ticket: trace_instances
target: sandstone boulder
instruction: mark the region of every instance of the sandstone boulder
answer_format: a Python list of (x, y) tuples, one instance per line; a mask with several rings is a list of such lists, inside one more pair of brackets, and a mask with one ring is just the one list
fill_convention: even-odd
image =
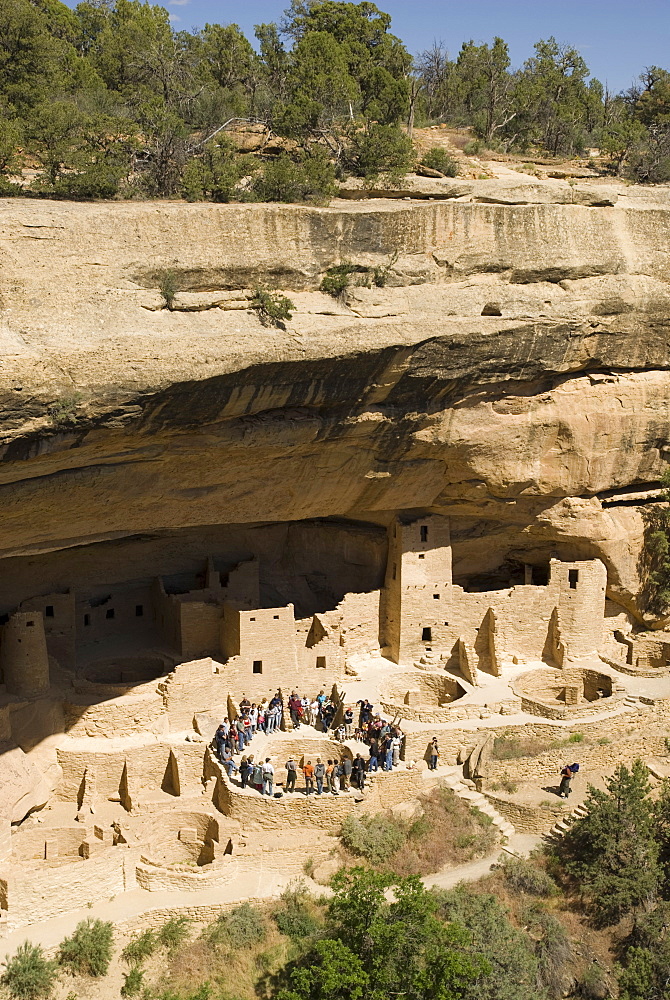
[(30, 813), (44, 807), (56, 788), (57, 775), (52, 767), (45, 773), (18, 747), (7, 746), (0, 749), (2, 764), (0, 771), (0, 817), (8, 818), (12, 823), (20, 822)]

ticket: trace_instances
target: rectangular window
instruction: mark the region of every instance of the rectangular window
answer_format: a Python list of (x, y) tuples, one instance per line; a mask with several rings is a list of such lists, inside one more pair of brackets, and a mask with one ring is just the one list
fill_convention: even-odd
[(316, 667), (319, 668), (326, 668), (326, 657), (324, 656), (318, 656), (316, 660)]
[(90, 618), (90, 614), (86, 613), (88, 614), (84, 614), (83, 623), (85, 627), (89, 627), (91, 623)]
[(420, 536), (421, 542), (427, 542), (428, 538), (428, 526), (420, 526)]
[(54, 606), (49, 605), (45, 607), (45, 616), (51, 618), (55, 617), (54, 616)]
[(422, 560), (426, 557), (425, 556), (423, 553), (420, 553), (418, 556), (419, 559)]
[(26, 627), (34, 627), (34, 621), (32, 620), (26, 622)]
[(422, 634), (421, 638), (423, 642), (432, 642), (432, 631), (430, 627), (424, 627), (422, 630)]
[(568, 574), (569, 587), (576, 590), (579, 577), (579, 571), (575, 569), (569, 569)]
[(106, 619), (110, 620), (115, 618), (115, 609), (111, 608), (106, 610)]
[(440, 594), (433, 594), (433, 598), (436, 600), (439, 600), (440, 598)]
[(255, 622), (256, 620), (256, 618), (254, 617), (250, 617), (249, 620), (251, 622)]
[(262, 660), (253, 660), (253, 674), (262, 674)]
[(395, 580), (397, 575), (397, 565), (393, 563), (392, 578), (394, 580)]
[(273, 616), (274, 620), (279, 620), (280, 615), (275, 615)]
[(138, 617), (143, 617), (143, 605), (140, 604), (135, 606), (135, 616)]

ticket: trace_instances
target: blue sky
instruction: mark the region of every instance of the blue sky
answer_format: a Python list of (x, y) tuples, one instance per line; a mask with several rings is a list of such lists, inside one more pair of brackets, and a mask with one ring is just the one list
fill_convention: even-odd
[[(519, 65), (531, 54), (534, 41), (552, 35), (579, 48), (592, 73), (616, 92), (629, 86), (645, 65), (660, 65), (670, 69), (670, 0), (524, 0), (377, 0), (377, 5), (393, 16), (392, 30), (403, 39), (411, 52), (416, 53), (430, 46), (435, 39), (444, 41), (453, 56), (457, 53), (463, 40), (488, 41), (497, 34), (509, 43), (513, 66)], [(208, 22), (237, 23), (251, 40), (255, 23), (279, 20), (288, 0), (162, 0), (173, 16), (175, 27), (188, 29)]]

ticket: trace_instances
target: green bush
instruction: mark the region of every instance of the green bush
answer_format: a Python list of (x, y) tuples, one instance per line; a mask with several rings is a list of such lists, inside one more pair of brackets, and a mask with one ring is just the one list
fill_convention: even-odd
[(468, 142), (464, 147), (463, 152), (467, 155), (475, 156), (481, 154), (485, 148), (483, 143), (480, 140), (476, 139)]
[(203, 936), (207, 942), (217, 950), (232, 953), (243, 949), (250, 941), (259, 942), (263, 941), (267, 935), (267, 927), (261, 911), (248, 903), (244, 903), (221, 915), (203, 931)]
[(584, 734), (580, 732), (575, 732), (570, 735), (567, 742), (572, 744), (584, 742)]
[(351, 282), (351, 276), (356, 273), (361, 274), (367, 274), (368, 269), (359, 265), (357, 265), (347, 260), (342, 261), (342, 262), (327, 269), (325, 274), (320, 284), (320, 290), (336, 298), (340, 297), (349, 286)]
[(357, 817), (350, 813), (343, 822), (340, 835), (344, 845), (352, 854), (364, 858), (374, 864), (381, 864), (388, 860), (403, 844), (405, 837), (405, 833), (399, 824), (382, 815)]
[(157, 935), (153, 930), (149, 929), (141, 934), (133, 938), (124, 948), (121, 953), (122, 960), (131, 966), (141, 966), (145, 960), (153, 955), (159, 947), (159, 940)]
[(526, 893), (533, 896), (543, 897), (555, 895), (557, 891), (557, 886), (553, 879), (542, 869), (533, 864), (530, 860), (505, 855), (501, 855), (498, 864), (506, 883), (516, 891)]
[(425, 166), (437, 170), (449, 177), (456, 177), (459, 172), (459, 164), (442, 148), (436, 147), (427, 151), (420, 162)]
[(256, 200), (266, 202), (302, 203), (306, 202), (325, 203), (337, 193), (335, 169), (329, 160), (325, 152), (317, 147), (299, 160), (294, 160), (285, 153), (266, 163), (252, 184), (251, 191)]
[(59, 401), (48, 408), (47, 412), (54, 427), (63, 428), (74, 426), (77, 421), (77, 410), (82, 398), (82, 394), (77, 392), (63, 396)]
[(124, 973), (124, 982), (120, 991), (122, 997), (132, 997), (136, 996), (142, 991), (144, 984), (144, 972), (135, 964), (128, 973)]
[(11, 997), (17, 1000), (45, 1000), (52, 995), (58, 974), (56, 961), (47, 959), (41, 947), (26, 941), (18, 947), (15, 953), (7, 962), (5, 971), (0, 978), (0, 983), (6, 987)]
[(74, 974), (86, 975), (94, 977), (104, 976), (108, 969), (112, 955), (114, 934), (112, 923), (96, 919), (89, 919), (78, 924), (73, 935), (64, 939), (61, 943), (59, 951), (59, 962)]
[(258, 168), (258, 163), (252, 156), (239, 156), (233, 146), (227, 139), (216, 144), (208, 143), (199, 154), (191, 159), (185, 167), (182, 179), (182, 191), (187, 201), (199, 201), (208, 200), (220, 203), (228, 202), (241, 194), (239, 187), (241, 179), (255, 172)]
[(169, 951), (173, 951), (186, 941), (189, 935), (190, 929), (190, 920), (184, 916), (171, 918), (157, 931), (158, 942), (161, 947), (165, 948)]
[(572, 983), (572, 974), (570, 968), (572, 957), (572, 950), (569, 938), (563, 924), (540, 903), (535, 902), (523, 912), (523, 918), (535, 943), (535, 953), (538, 960), (538, 979), (552, 1000), (557, 1000), (565, 994), (566, 990)]
[(277, 927), (282, 934), (292, 938), (303, 939), (314, 934), (319, 929), (319, 922), (311, 911), (308, 904), (308, 896), (303, 882), (290, 883), (280, 896), (280, 901), (272, 913), (272, 917)]
[(256, 310), (261, 321), (266, 326), (274, 326), (285, 330), (285, 321), (290, 321), (292, 317), (292, 311), (295, 307), (291, 300), (277, 292), (273, 292), (262, 288), (256, 288), (250, 304), (251, 309)]
[(371, 180), (382, 174), (387, 174), (396, 179), (405, 174), (411, 167), (414, 159), (414, 152), (412, 143), (408, 136), (397, 126), (372, 123), (367, 130), (355, 134), (352, 141), (350, 153), (353, 167), (358, 176)]
[(174, 269), (164, 269), (157, 274), (159, 290), (163, 298), (165, 308), (172, 309), (175, 299), (180, 287), (179, 277), (177, 273)]

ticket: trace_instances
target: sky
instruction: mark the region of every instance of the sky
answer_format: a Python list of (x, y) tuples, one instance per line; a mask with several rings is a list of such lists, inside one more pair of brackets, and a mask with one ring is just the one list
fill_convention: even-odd
[[(534, 41), (554, 35), (559, 42), (569, 43), (579, 49), (592, 74), (616, 92), (628, 88), (646, 65), (659, 65), (670, 69), (670, 0), (542, 0), (376, 0), (377, 6), (392, 15), (392, 31), (402, 38), (410, 52), (416, 54), (431, 46), (435, 40), (444, 42), (452, 56), (456, 56), (463, 40), (488, 41), (497, 34), (507, 41), (514, 68), (531, 55)], [(289, 0), (152, 0), (169, 8), (176, 29), (190, 29), (209, 23), (237, 23), (252, 42), (254, 24), (279, 20)]]

